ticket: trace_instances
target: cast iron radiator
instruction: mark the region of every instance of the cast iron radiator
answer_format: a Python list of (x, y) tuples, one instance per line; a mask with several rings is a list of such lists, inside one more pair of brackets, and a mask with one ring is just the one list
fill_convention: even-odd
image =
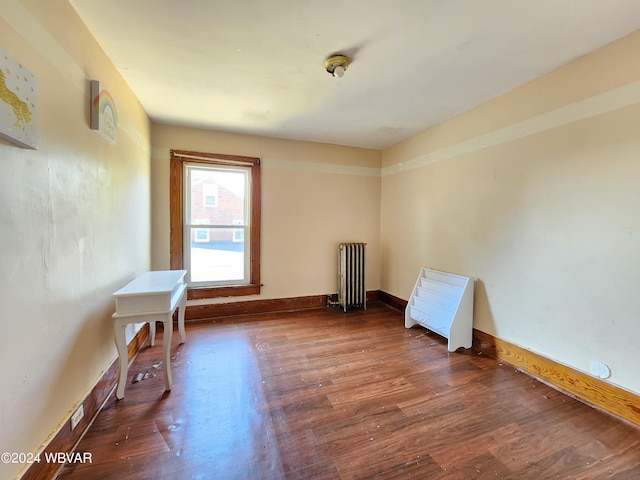
[(348, 308), (361, 308), (366, 309), (365, 267), (365, 249), (366, 243), (341, 243), (339, 246), (339, 303), (346, 313)]

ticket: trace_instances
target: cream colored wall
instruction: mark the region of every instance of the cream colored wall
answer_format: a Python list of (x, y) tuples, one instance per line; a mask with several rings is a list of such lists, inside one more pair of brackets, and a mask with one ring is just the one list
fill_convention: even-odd
[[(640, 381), (636, 372), (640, 277), (640, 192), (636, 185), (640, 174), (640, 65), (633, 54), (640, 50), (640, 37), (637, 33), (477, 109), (416, 136), (384, 152), (156, 125), (149, 146), (150, 126), (142, 108), (64, 0), (6, 0), (0, 8), (0, 47), (24, 64), (39, 80), (39, 149), (31, 152), (0, 141), (3, 173), (0, 177), (0, 260), (3, 339), (0, 360), (4, 387), (0, 391), (0, 451), (37, 452), (69, 417), (76, 406), (116, 357), (112, 336), (113, 291), (144, 270), (168, 268), (168, 150), (172, 148), (256, 156), (263, 158), (262, 219), (262, 298), (281, 298), (329, 293), (336, 291), (336, 245), (343, 240), (368, 242), (368, 286), (407, 299), (420, 266), (426, 265), (477, 277), (476, 327), (584, 371), (590, 360), (600, 360), (612, 367), (612, 382), (640, 394)], [(112, 147), (88, 128), (89, 79), (100, 79), (114, 96), (119, 114), (118, 144)], [(0, 463), (0, 478), (15, 478), (25, 466)]]
[[(111, 317), (114, 308), (111, 293), (150, 265), (150, 200), (149, 121), (144, 111), (65, 0), (6, 0), (0, 8), (0, 47), (38, 77), (38, 150), (26, 150), (0, 140), (1, 173), (0, 178), (0, 302), (2, 306), (0, 362), (2, 385), (0, 392), (0, 452), (37, 452), (70, 416), (74, 408), (116, 358)], [(119, 127), (117, 145), (110, 145), (89, 128), (89, 79), (101, 79), (116, 101)], [(27, 465), (0, 463), (0, 478), (15, 478)]]
[(154, 124), (152, 130), (152, 265), (155, 270), (169, 267), (169, 150), (173, 149), (252, 156), (262, 158), (262, 183), (261, 280), (264, 285), (260, 296), (227, 298), (190, 303), (208, 303), (293, 297), (333, 293), (337, 291), (337, 245), (345, 240), (367, 242), (367, 264), (366, 281), (368, 290), (379, 290), (379, 271), (380, 151), (330, 145), (168, 126)]
[(384, 151), (381, 199), (381, 289), (407, 300), (421, 265), (476, 277), (475, 327), (587, 373), (592, 360), (606, 363), (613, 373), (608, 381), (640, 394), (637, 360), (640, 356), (640, 187), (640, 64), (636, 61), (640, 46), (640, 31), (538, 80)]

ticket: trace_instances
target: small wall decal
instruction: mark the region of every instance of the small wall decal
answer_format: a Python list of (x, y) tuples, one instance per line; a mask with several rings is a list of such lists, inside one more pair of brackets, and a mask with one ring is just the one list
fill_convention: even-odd
[(91, 128), (112, 144), (115, 144), (117, 139), (117, 114), (114, 100), (106, 89), (104, 89), (99, 81), (91, 80)]
[(4, 50), (0, 49), (0, 138), (24, 148), (37, 149), (37, 115), (38, 111), (37, 94), (37, 79), (34, 75), (15, 59), (8, 55)]

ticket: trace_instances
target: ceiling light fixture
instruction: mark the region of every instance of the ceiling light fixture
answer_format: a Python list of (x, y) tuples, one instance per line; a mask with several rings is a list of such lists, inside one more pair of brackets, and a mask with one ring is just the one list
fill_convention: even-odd
[(347, 56), (337, 54), (339, 55), (333, 55), (327, 58), (325, 62), (325, 70), (333, 76), (338, 78), (342, 78), (351, 61)]

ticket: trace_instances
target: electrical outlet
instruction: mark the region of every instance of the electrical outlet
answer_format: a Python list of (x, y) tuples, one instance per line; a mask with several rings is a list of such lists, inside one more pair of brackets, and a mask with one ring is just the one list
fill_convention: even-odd
[(81, 404), (78, 408), (73, 414), (71, 418), (71, 429), (74, 430), (77, 425), (81, 420), (83, 418), (84, 414), (83, 404)]

